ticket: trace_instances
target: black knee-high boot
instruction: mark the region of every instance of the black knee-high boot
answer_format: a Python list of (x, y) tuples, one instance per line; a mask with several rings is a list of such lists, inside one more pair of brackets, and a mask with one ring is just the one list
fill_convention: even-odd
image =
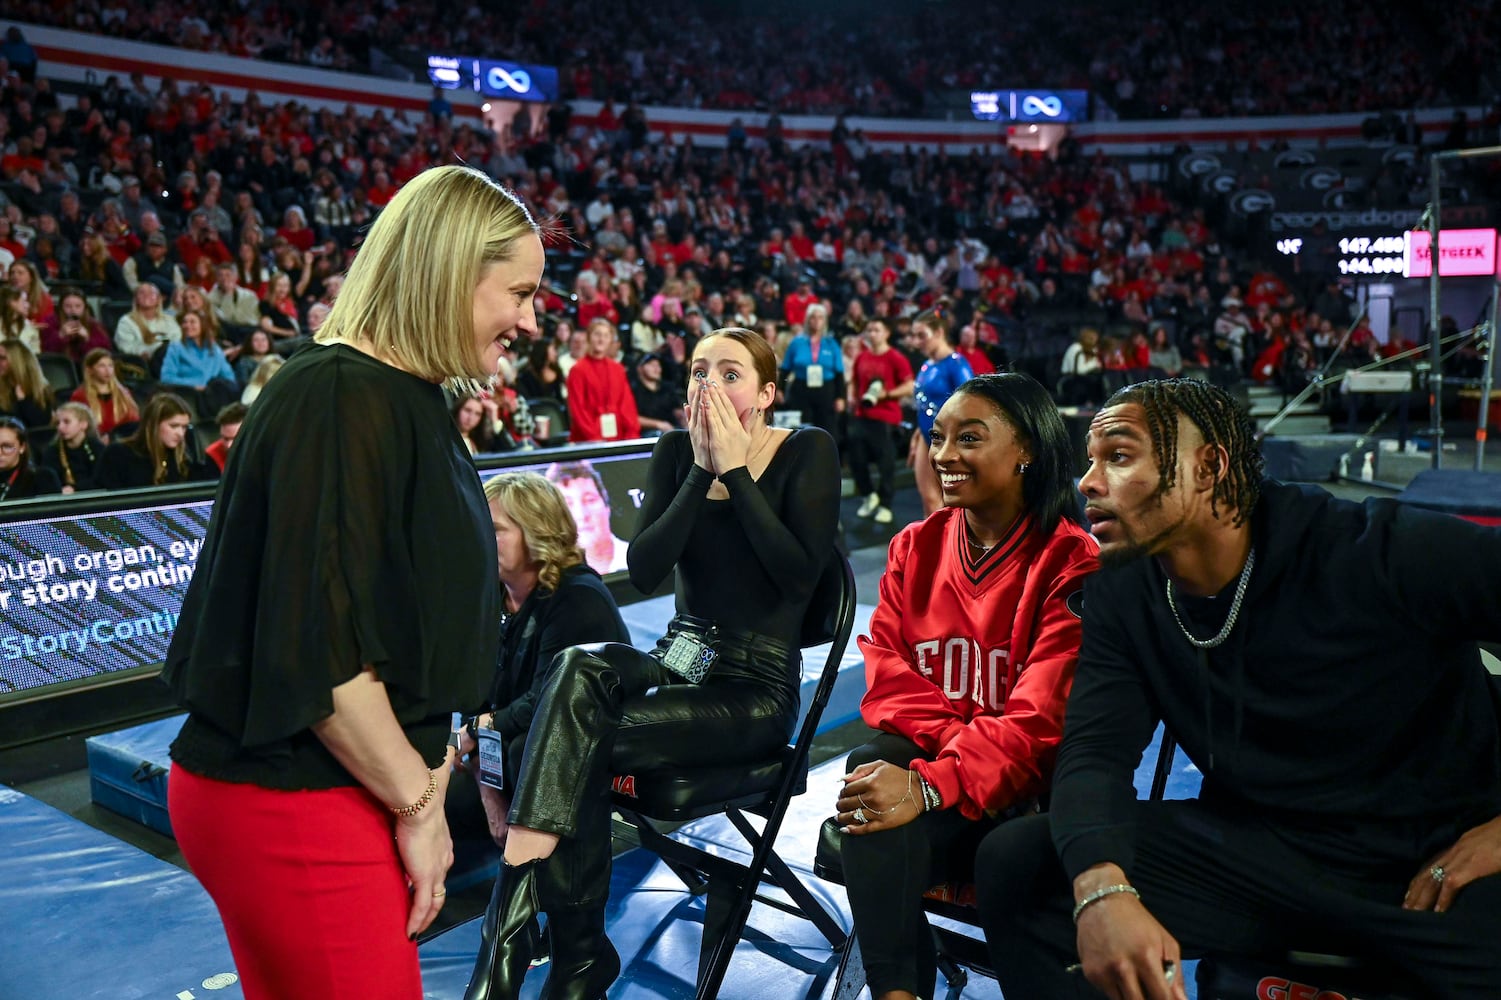
[(610, 810), (607, 790), (595, 790), (580, 803), (578, 833), (560, 841), (545, 870), (538, 873), (538, 897), (547, 917), (552, 959), (542, 994), (543, 1000), (600, 1000), (620, 973), (620, 958), (606, 935), (605, 914), (612, 863)]
[(596, 906), (574, 907), (549, 911), (547, 925), (552, 951), (548, 975), (541, 995), (544, 1000), (601, 1000), (620, 973), (620, 957), (605, 933), (605, 906), (602, 902)]
[(538, 867), (547, 864), (545, 860), (514, 866), (502, 864), (482, 926), (482, 943), (464, 1000), (512, 1000), (519, 996), (522, 981), (529, 967), (534, 940), (533, 930), (539, 910), (537, 883)]

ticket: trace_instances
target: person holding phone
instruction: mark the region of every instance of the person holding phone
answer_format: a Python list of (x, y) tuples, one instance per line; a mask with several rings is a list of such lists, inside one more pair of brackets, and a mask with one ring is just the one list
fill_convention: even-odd
[(113, 347), (110, 337), (103, 327), (91, 314), (84, 295), (76, 289), (68, 288), (59, 293), (56, 313), (42, 324), (40, 332), (42, 352), (47, 353), (63, 354), (79, 365), (88, 353), (97, 349), (109, 350)]

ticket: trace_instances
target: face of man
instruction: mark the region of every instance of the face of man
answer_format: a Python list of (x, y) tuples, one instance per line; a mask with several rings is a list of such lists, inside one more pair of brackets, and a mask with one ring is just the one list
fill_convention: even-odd
[(590, 356), (599, 359), (608, 357), (612, 352), (615, 336), (614, 332), (605, 324), (593, 324), (588, 331), (587, 336), (588, 349)]
[[(1152, 433), (1143, 407), (1134, 402), (1103, 408), (1090, 424), (1087, 440), (1089, 468), (1080, 483), (1092, 534), (1100, 544), (1099, 558), (1103, 565), (1117, 565), (1139, 556), (1160, 554), (1192, 531), (1201, 518), (1214, 519), (1201, 472), (1211, 454), (1198, 429), (1187, 419), (1179, 415), (1177, 470), (1175, 484), (1164, 492), (1160, 487), (1160, 470), (1155, 454)], [(1206, 480), (1212, 492), (1213, 474)]]

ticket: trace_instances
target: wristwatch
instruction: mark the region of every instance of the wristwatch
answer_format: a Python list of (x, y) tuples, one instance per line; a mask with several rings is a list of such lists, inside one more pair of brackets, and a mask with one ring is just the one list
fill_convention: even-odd
[(446, 745), (454, 750), (456, 758), (462, 756), (462, 749), (461, 738), (463, 730), (456, 729), (451, 731)]
[(464, 725), (464, 729), (471, 738), (477, 741), (479, 725), (478, 722), (480, 715), (476, 715), (465, 718)]

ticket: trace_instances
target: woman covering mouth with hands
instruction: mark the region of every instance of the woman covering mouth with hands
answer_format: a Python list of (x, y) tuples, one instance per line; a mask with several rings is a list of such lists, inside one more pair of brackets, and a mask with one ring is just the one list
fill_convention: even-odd
[(934, 995), (936, 960), (920, 897), (942, 879), (967, 881), (977, 844), (999, 821), (1035, 810), (1061, 737), (1063, 709), (1077, 663), (1083, 580), (1095, 567), (1096, 542), (1077, 524), (1069, 437), (1048, 393), (1026, 374), (1002, 373), (976, 377), (957, 387), (933, 418), (928, 452), (946, 507), (893, 538), (869, 635), (860, 638), (868, 683), (861, 716), (879, 735), (851, 753), (835, 819), (854, 923), (874, 1000), (903, 1000)]
[(664, 433), (653, 451), (638, 532), (626, 556), (633, 585), (647, 593), (676, 570), (676, 615), (650, 655), (621, 642), (573, 647), (556, 657), (528, 732), (510, 812), (503, 867), (483, 924), (481, 949), (465, 1000), (517, 997), (531, 954), (529, 927), (538, 909), (547, 913), (552, 955), (543, 995), (556, 1000), (596, 1000), (619, 975), (619, 958), (604, 933), (611, 860), (610, 776), (684, 766), (734, 766), (764, 760), (784, 746), (796, 723), (801, 671), (797, 640), (813, 589), (833, 549), (840, 477), (833, 439), (818, 427), (788, 431), (771, 427), (765, 415), (775, 396), (776, 357), (762, 337), (745, 329), (723, 328), (703, 336), (691, 357), (687, 429)]

